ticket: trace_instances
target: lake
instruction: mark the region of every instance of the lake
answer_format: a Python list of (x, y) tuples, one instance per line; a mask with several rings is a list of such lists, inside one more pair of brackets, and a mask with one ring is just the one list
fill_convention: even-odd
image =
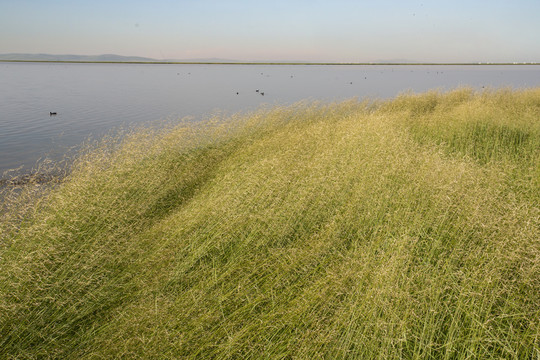
[(197, 121), (217, 112), (226, 114), (254, 110), (263, 105), (284, 105), (303, 100), (337, 101), (352, 98), (391, 98), (405, 91), (422, 92), (432, 89), (449, 90), (463, 85), (479, 89), (486, 87), (500, 87), (523, 88), (540, 86), (540, 65), (534, 65), (338, 65), (262, 65), (112, 64), (24, 63), (0, 63), (0, 177), (6, 170), (23, 166), (22, 172), (29, 172), (39, 159), (47, 156), (57, 159), (70, 148), (91, 137), (98, 138), (111, 129), (158, 120), (187, 118)]

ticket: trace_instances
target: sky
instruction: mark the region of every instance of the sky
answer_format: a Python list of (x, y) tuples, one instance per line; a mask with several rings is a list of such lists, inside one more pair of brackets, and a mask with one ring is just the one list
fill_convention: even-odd
[(253, 61), (370, 62), (400, 60), (434, 62), (540, 62), (540, 0), (374, 0), (368, 1), (356, 0), (220, 0), (128, 0), (0, 0), (0, 54), (13, 53), (36, 53), (89, 55), (112, 54), (148, 57), (158, 59), (207, 59), (212, 58)]

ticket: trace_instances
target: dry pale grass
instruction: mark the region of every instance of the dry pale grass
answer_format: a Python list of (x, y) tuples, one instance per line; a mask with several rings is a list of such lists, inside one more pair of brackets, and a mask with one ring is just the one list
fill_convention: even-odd
[(2, 224), (0, 256), (0, 354), (7, 358), (316, 358), (439, 359), (494, 358), (529, 359), (539, 355), (540, 281), (540, 90), (492, 90), (480, 93), (462, 89), (448, 93), (408, 94), (387, 102), (347, 102), (336, 104), (300, 104), (227, 119), (215, 118), (204, 124), (142, 130), (125, 137), (121, 143), (110, 139), (83, 153), (63, 182), (45, 195), (24, 197), (9, 203)]

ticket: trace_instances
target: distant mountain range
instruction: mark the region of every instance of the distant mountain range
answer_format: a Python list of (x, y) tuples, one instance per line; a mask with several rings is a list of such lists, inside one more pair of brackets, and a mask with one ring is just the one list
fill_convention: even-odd
[[(406, 59), (382, 59), (366, 62), (338, 62), (291, 60), (266, 60), (252, 61), (217, 58), (177, 59), (157, 59), (145, 57), (131, 56), (124, 56), (113, 54), (92, 55), (50, 54), (6, 53), (8, 54), (0, 54), (0, 61), (29, 61), (90, 62), (113, 62), (160, 63), (255, 63), (263, 63), (304, 64), (400, 64), (444, 64), (440, 62), (436, 63), (427, 63)], [(512, 63), (482, 62), (466, 62), (461, 64), (513, 64)], [(513, 62), (515, 64), (540, 64), (537, 62), (533, 63)], [(455, 61), (446, 64), (460, 64)]]
[[(157, 59), (145, 57), (129, 56), (124, 56), (113, 54), (92, 55), (52, 54), (39, 54), (17, 53), (10, 53), (6, 54), (0, 54), (0, 61), (56, 61), (79, 62), (166, 62), (192, 62), (215, 63), (245, 63), (243, 62), (258, 63), (319, 63), (312, 61), (306, 61), (298, 60), (294, 61), (288, 60), (252, 61), (239, 60), (216, 58), (182, 59)], [(400, 59), (398, 60), (378, 60), (374, 63), (414, 63), (414, 61)]]
[(128, 56), (124, 56), (113, 54), (92, 55), (52, 54), (39, 54), (17, 53), (10, 53), (6, 54), (0, 54), (0, 60), (7, 61), (57, 61), (90, 62), (226, 62), (239, 62), (239, 60), (223, 59), (217, 58), (195, 59), (168, 59), (162, 60), (146, 57)]
[(15, 53), (11, 53), (7, 54), (0, 54), (0, 60), (27, 61), (93, 61), (116, 62), (127, 62), (131, 61), (142, 62), (154, 62), (159, 60), (144, 57), (126, 56), (122, 56), (113, 54), (93, 55), (74, 55), (68, 54), (64, 55), (46, 54), (37, 54)]

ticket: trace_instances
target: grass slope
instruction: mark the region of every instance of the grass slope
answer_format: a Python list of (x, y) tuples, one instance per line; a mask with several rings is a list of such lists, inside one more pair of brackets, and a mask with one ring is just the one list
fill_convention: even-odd
[(477, 93), (466, 88), (443, 94), (404, 95), (387, 102), (350, 101), (336, 104), (300, 104), (199, 124), (136, 131), (119, 144), (110, 138), (79, 157), (67, 179), (46, 195), (36, 196), (30, 186), (6, 196), (0, 231), (0, 358), (47, 358), (80, 359), (122, 358), (387, 359), (456, 359), (483, 358), (530, 359), (540, 356), (540, 89), (519, 91), (493, 90)]

